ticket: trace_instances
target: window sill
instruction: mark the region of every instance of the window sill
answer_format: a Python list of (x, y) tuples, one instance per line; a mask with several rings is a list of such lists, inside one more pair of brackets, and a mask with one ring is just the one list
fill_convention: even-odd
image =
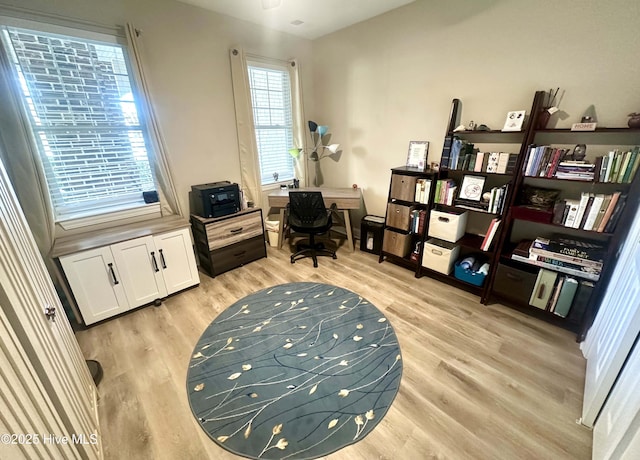
[(65, 230), (70, 230), (122, 220), (143, 217), (161, 217), (160, 202), (141, 205), (136, 203), (127, 209), (122, 209), (121, 207), (117, 210), (104, 212), (100, 214), (96, 215), (70, 217), (56, 222)]

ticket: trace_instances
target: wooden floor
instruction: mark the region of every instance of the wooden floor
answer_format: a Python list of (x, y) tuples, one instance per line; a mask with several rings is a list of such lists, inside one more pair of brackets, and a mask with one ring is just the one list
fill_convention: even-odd
[(288, 251), (269, 248), (268, 257), (213, 279), (202, 273), (200, 286), (168, 298), (161, 307), (148, 306), (76, 333), (86, 358), (99, 360), (105, 369), (100, 388), (99, 415), (105, 459), (239, 459), (218, 446), (198, 426), (188, 404), (185, 386), (187, 366), (193, 349), (206, 326), (231, 303), (257, 290), (285, 282), (314, 281), (338, 285), (363, 295), (386, 314), (400, 339), (404, 369), (400, 390), (389, 412), (372, 433), (363, 440), (326, 457), (331, 460), (372, 459), (590, 459), (592, 432), (575, 423), (580, 414), (585, 364), (573, 334), (499, 305), (482, 306), (474, 296), (425, 277), (417, 280), (410, 271), (387, 262), (378, 264), (376, 255), (340, 249), (337, 261), (322, 257), (316, 270), (309, 259), (289, 264)]

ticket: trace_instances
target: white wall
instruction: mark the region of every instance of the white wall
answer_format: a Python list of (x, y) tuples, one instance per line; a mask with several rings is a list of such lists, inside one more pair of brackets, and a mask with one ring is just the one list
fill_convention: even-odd
[(188, 195), (191, 185), (222, 180), (241, 182), (229, 56), (229, 47), (240, 45), (248, 52), (279, 59), (299, 58), (303, 88), (312, 86), (310, 67), (311, 42), (192, 6), (169, 0), (1, 0), (0, 5), (10, 5), (111, 26), (122, 25), (129, 21), (142, 30), (143, 52), (154, 104), (168, 148), (170, 165), (183, 211), (188, 214)]
[(418, 0), (410, 5), (313, 41), (315, 107), (308, 114), (318, 123), (330, 125), (334, 141), (342, 144), (345, 151), (339, 164), (324, 159), (321, 165), (326, 185), (348, 186), (355, 182), (364, 189), (365, 204), (369, 213), (384, 215), (391, 167), (404, 165), (409, 140), (430, 140), (429, 161), (439, 160), (452, 98), (459, 98), (463, 101), (462, 122), (484, 123), (494, 129), (502, 129), (507, 111), (530, 109), (535, 91), (559, 87), (565, 94), (559, 105), (565, 118), (557, 126), (566, 127), (580, 119), (586, 109), (593, 103), (601, 126), (626, 126), (628, 112), (640, 111), (640, 71), (638, 27), (640, 4), (637, 0), (535, 0), (450, 0), (446, 2)]

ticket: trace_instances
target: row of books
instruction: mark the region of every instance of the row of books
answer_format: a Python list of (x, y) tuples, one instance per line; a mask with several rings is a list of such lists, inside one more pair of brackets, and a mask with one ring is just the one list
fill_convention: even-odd
[(624, 152), (618, 149), (611, 151), (606, 155), (596, 157), (595, 170), (595, 181), (603, 182), (624, 183), (631, 183), (640, 164), (640, 147), (636, 146), (632, 150)]
[[(491, 173), (506, 174), (512, 174), (515, 170), (518, 158), (518, 154), (505, 152), (481, 152), (477, 149), (475, 149), (473, 144), (459, 138), (455, 137), (449, 141), (445, 139), (445, 147), (442, 160), (443, 167), (454, 170), (460, 170)], [(447, 147), (447, 141), (451, 147)]]
[(457, 189), (457, 183), (452, 179), (442, 179), (437, 181), (434, 199), (435, 203), (443, 204), (451, 206), (453, 202)]
[(410, 229), (412, 233), (421, 235), (423, 233), (426, 220), (427, 212), (426, 210), (412, 210), (410, 216)]
[[(542, 299), (547, 301), (538, 302), (536, 298), (536, 287), (530, 300), (530, 304), (537, 307), (553, 313), (558, 316), (566, 318), (573, 304), (579, 285), (579, 281), (572, 277), (567, 275), (559, 275), (555, 275), (555, 281), (552, 286), (552, 290), (549, 292), (548, 299)], [(540, 276), (538, 279), (544, 278)], [(544, 272), (544, 269), (539, 272)]]
[(495, 214), (502, 214), (503, 210), (506, 205), (506, 198), (508, 190), (508, 184), (505, 184), (499, 187), (493, 187), (490, 191), (490, 197), (488, 201), (481, 199), (480, 201), (458, 198), (454, 198), (453, 203), (457, 207), (490, 213)]
[(416, 179), (416, 185), (415, 196), (414, 201), (420, 203), (425, 204), (429, 204), (429, 199), (431, 187), (431, 180), (422, 178)]
[(568, 199), (560, 200), (554, 204), (554, 208), (553, 223), (567, 227), (591, 231), (609, 233), (613, 232), (625, 206), (627, 195), (620, 192), (615, 192), (612, 194), (596, 194), (582, 191), (580, 200), (574, 199)]
[(631, 150), (625, 152), (617, 149), (610, 152), (606, 155), (596, 157), (596, 163), (592, 164), (585, 161), (565, 160), (569, 149), (555, 148), (547, 146), (531, 146), (524, 171), (525, 176), (543, 177), (570, 180), (593, 181), (611, 183), (631, 183), (640, 165), (640, 147), (636, 146)]

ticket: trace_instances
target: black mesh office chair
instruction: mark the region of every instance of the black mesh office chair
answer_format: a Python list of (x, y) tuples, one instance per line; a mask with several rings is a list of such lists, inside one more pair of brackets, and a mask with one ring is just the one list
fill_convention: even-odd
[(291, 255), (291, 263), (293, 264), (297, 260), (304, 257), (311, 257), (313, 260), (313, 266), (318, 267), (317, 256), (330, 256), (334, 259), (337, 258), (335, 252), (324, 247), (324, 244), (315, 242), (315, 236), (321, 234), (325, 233), (332, 227), (331, 210), (326, 209), (321, 192), (317, 191), (310, 192), (306, 191), (289, 191), (288, 222), (289, 226), (293, 231), (303, 233), (309, 234), (309, 244), (297, 244), (297, 252)]

